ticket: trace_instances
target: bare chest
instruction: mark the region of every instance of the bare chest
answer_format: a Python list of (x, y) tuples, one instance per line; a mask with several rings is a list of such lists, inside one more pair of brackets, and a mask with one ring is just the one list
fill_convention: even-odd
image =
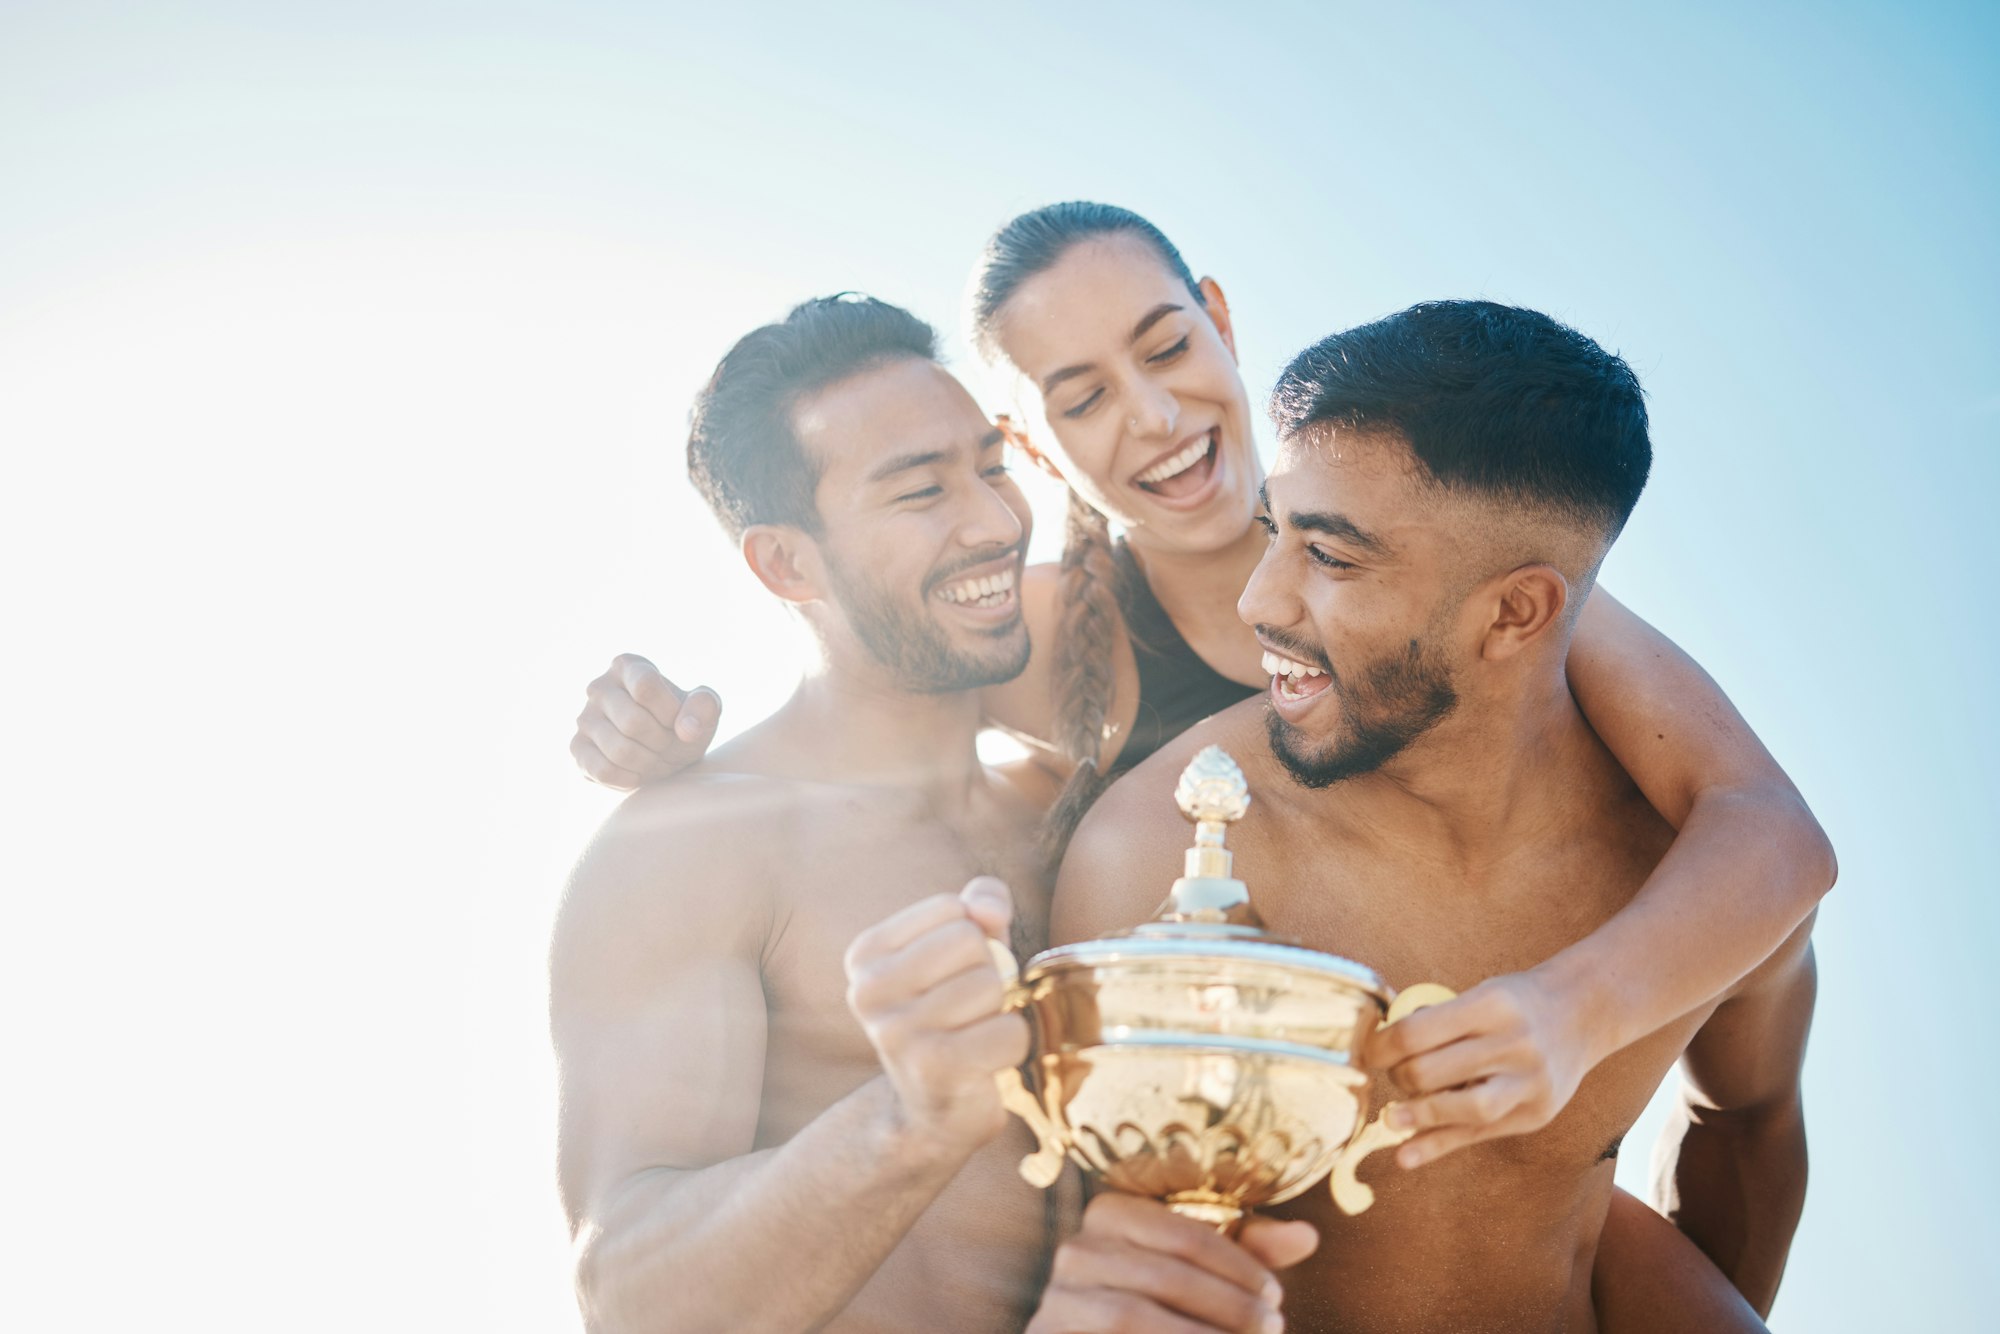
[(819, 812), (788, 841), (800, 851), (787, 883), (778, 887), (760, 961), (768, 1020), (762, 1142), (780, 1142), (843, 1095), (880, 1072), (877, 1057), (846, 1003), (845, 950), (858, 934), (913, 903), (936, 894), (956, 894), (974, 875), (997, 874), (1015, 894), (1015, 950), (1023, 957), (1040, 948), (1047, 931), (1048, 888), (1033, 857), (1032, 828), (1025, 819), (1006, 814), (958, 825), (945, 824), (919, 805), (890, 801), (854, 801)]
[[(1589, 1075), (1562, 1114), (1535, 1134), (1482, 1143), (1414, 1173), (1403, 1173), (1385, 1153), (1370, 1160), (1360, 1174), (1377, 1189), (1375, 1208), (1346, 1219), (1318, 1189), (1283, 1210), (1318, 1224), (1327, 1242), (1294, 1279), (1301, 1305), (1360, 1329), (1434, 1328), (1488, 1315), (1499, 1296), (1525, 1315), (1521, 1328), (1550, 1328), (1558, 1312), (1586, 1302), (1590, 1260), (1611, 1188), (1612, 1154), (1704, 1016), (1692, 1016), (1610, 1059)], [(1405, 847), (1399, 856), (1322, 837), (1306, 826), (1276, 820), (1243, 831), (1237, 865), (1271, 930), (1368, 965), (1396, 989), (1431, 980), (1463, 992), (1486, 979), (1532, 968), (1595, 930), (1632, 899), (1666, 848), (1672, 833), (1654, 817), (1636, 815), (1594, 832), (1525, 848), (1473, 874)], [(1372, 1111), (1398, 1095), (1380, 1075), (1369, 1090)], [(1406, 1306), (1420, 1296), (1425, 1312)]]

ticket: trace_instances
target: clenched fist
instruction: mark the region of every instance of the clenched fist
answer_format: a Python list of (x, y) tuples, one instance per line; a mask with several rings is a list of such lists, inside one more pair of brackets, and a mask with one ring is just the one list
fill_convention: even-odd
[(588, 685), (586, 702), (570, 745), (571, 754), (588, 777), (605, 787), (628, 791), (673, 775), (701, 760), (713, 738), (721, 709), (720, 697), (706, 686), (684, 691), (665, 678), (649, 660), (634, 654), (620, 654), (606, 672)]
[(986, 941), (1006, 942), (1012, 909), (1010, 892), (1001, 880), (976, 877), (957, 895), (937, 895), (912, 904), (856, 938), (845, 955), (849, 1005), (866, 1032), (897, 1095), (905, 1128), (942, 1153), (965, 1156), (999, 1132), (1006, 1121), (994, 1075), (1026, 1059), (1030, 1031), (1021, 1015), (1002, 1013), (1004, 986)]

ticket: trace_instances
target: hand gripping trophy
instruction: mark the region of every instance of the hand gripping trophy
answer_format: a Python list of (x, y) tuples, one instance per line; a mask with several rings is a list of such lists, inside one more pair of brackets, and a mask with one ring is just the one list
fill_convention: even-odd
[(1349, 1215), (1369, 1208), (1374, 1192), (1354, 1174), (1366, 1155), (1409, 1138), (1380, 1119), (1364, 1122), (1361, 1099), (1368, 1077), (1354, 1065), (1360, 1047), (1374, 1027), (1453, 996), (1445, 987), (1424, 983), (1394, 994), (1367, 967), (1271, 935), (1262, 927), (1224, 844), (1226, 826), (1246, 814), (1251, 798), (1239, 767), (1213, 745), (1197, 755), (1180, 777), (1175, 798), (1197, 830), (1184, 870), (1155, 919), (1129, 932), (1043, 951), (1020, 972), (1003, 947), (993, 946), (1008, 986), (1007, 1007), (1025, 1011), (1035, 1037), (1027, 1079), (1013, 1069), (999, 1075), (1004, 1102), (1036, 1133), (1040, 1148), (1021, 1163), (1022, 1176), (1039, 1187), (1055, 1182), (1067, 1157), (1108, 1188), (1154, 1197), (1178, 1212), (1232, 1232), (1249, 1209), (1294, 1198), (1331, 1173), (1333, 1199)]

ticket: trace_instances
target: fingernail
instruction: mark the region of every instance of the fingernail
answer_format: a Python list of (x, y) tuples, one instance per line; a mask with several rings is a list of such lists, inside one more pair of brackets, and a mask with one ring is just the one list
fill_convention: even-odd
[(1267, 1278), (1260, 1295), (1264, 1305), (1275, 1311), (1282, 1303), (1282, 1287), (1275, 1278)]
[(675, 723), (675, 733), (682, 741), (692, 741), (699, 735), (700, 725), (694, 718), (682, 717)]
[(996, 906), (1010, 903), (1010, 897), (1002, 883), (990, 877), (981, 877), (966, 885), (966, 892), (968, 896)]
[(1422, 1165), (1423, 1159), (1421, 1152), (1413, 1148), (1406, 1148), (1397, 1152), (1397, 1162), (1399, 1166), (1407, 1170), (1416, 1168)]
[(1397, 1129), (1409, 1129), (1414, 1127), (1414, 1113), (1407, 1107), (1399, 1104), (1388, 1109), (1384, 1115), (1390, 1126)]
[(1285, 1327), (1283, 1316), (1275, 1310), (1267, 1310), (1262, 1317), (1259, 1326), (1260, 1334), (1281, 1334)]

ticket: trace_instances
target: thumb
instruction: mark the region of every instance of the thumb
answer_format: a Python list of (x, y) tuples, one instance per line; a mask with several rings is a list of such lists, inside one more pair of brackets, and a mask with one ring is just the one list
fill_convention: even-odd
[(1243, 1248), (1267, 1268), (1273, 1271), (1281, 1271), (1301, 1262), (1316, 1250), (1320, 1235), (1311, 1224), (1297, 1220), (1283, 1221), (1252, 1216), (1246, 1220), (1238, 1239)]
[(979, 876), (968, 882), (959, 896), (973, 920), (989, 937), (1005, 945), (1010, 945), (1010, 927), (1013, 909), (1011, 893), (1004, 881), (992, 876)]
[(676, 735), (682, 742), (693, 743), (713, 732), (718, 721), (722, 706), (721, 700), (715, 691), (704, 685), (690, 691), (682, 701), (673, 728)]

